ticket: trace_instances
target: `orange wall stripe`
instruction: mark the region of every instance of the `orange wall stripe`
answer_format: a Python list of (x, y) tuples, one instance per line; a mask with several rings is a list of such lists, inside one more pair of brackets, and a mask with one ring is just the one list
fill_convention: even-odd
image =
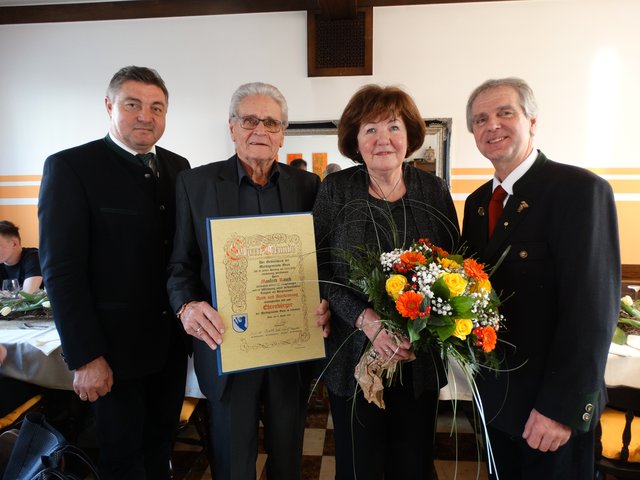
[(465, 193), (469, 194), (488, 181), (486, 180), (458, 180), (452, 177), (451, 184), (451, 191), (454, 193)]
[(39, 193), (39, 186), (2, 186), (0, 189), (0, 198), (37, 198)]
[(620, 233), (620, 246), (622, 254), (622, 263), (627, 264), (640, 264), (640, 250), (637, 245), (640, 245), (640, 229), (634, 227), (638, 217), (639, 207), (637, 202), (617, 202), (618, 221)]
[(640, 193), (640, 179), (636, 180), (608, 180), (613, 189), (616, 194), (625, 193)]
[[(622, 260), (624, 264), (640, 264), (640, 250), (637, 246), (640, 242), (640, 229), (635, 227), (639, 215), (640, 191), (640, 168), (600, 168), (590, 170), (597, 174), (602, 176), (610, 182), (618, 198), (617, 207), (619, 220)], [(451, 190), (454, 195), (454, 202), (460, 224), (462, 224), (464, 201), (467, 195), (491, 178), (493, 172), (493, 168), (455, 168), (451, 170), (452, 186)], [(17, 224), (20, 228), (24, 246), (38, 246), (38, 234), (37, 205), (6, 204), (0, 205), (0, 219), (7, 219)], [(11, 185), (17, 182), (41, 182), (41, 175), (6, 175), (0, 177), (0, 199), (33, 199), (37, 201), (39, 186), (35, 185)], [(480, 176), (472, 179), (456, 177), (469, 175)]]
[(494, 170), (493, 168), (452, 168), (450, 173), (453, 175), (485, 175), (489, 177), (493, 176)]
[(0, 175), (0, 182), (17, 182), (32, 181), (36, 181), (40, 182), (42, 178), (42, 175), (18, 175), (4, 176)]
[(589, 168), (590, 171), (599, 175), (606, 175), (610, 174), (621, 175), (640, 175), (640, 168)]

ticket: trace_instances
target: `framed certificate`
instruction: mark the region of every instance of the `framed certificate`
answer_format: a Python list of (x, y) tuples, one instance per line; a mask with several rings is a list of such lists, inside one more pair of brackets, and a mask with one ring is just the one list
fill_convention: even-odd
[(211, 272), (212, 304), (221, 315), (225, 328), (222, 344), (217, 350), (219, 374), (325, 358), (322, 328), (315, 325), (315, 311), (320, 302), (313, 221), (310, 213), (242, 217), (207, 218)]

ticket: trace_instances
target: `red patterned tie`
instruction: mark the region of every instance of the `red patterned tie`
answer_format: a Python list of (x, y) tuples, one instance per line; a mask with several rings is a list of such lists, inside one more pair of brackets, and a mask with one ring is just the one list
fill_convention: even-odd
[(506, 191), (499, 185), (494, 189), (489, 205), (489, 228), (488, 232), (490, 238), (492, 234), (496, 225), (498, 219), (501, 215), (503, 210), (503, 206), (504, 200), (508, 195)]

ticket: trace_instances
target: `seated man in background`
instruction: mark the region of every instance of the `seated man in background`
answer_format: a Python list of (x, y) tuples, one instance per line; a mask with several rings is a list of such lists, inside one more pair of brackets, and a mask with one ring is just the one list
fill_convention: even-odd
[(22, 247), (18, 227), (10, 221), (4, 220), (0, 222), (0, 280), (17, 278), (20, 283), (22, 290), (28, 293), (32, 293), (40, 288), (42, 284), (42, 277), (39, 260), (38, 251), (36, 248)]

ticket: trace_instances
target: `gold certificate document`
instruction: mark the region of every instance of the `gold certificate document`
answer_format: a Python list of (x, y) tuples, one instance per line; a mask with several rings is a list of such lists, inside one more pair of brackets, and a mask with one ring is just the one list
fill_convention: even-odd
[(313, 222), (311, 213), (208, 219), (213, 304), (222, 317), (225, 327), (222, 343), (217, 351), (219, 374), (317, 359), (325, 357), (322, 328), (315, 325), (315, 311), (320, 302)]

